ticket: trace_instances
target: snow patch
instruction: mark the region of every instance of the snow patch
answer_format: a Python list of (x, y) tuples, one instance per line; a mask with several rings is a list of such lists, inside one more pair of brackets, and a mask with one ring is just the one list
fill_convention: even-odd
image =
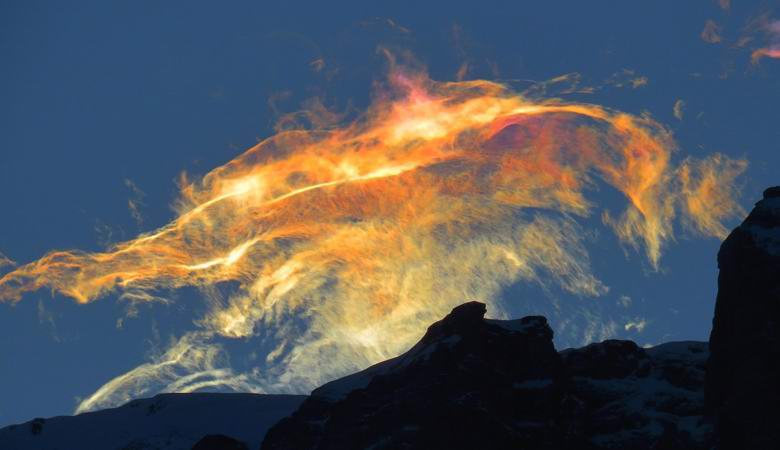
[(486, 319), (484, 321), (490, 324), (495, 325), (505, 330), (522, 333), (527, 332), (532, 329), (538, 326), (538, 322), (533, 320), (529, 320), (523, 321), (523, 319), (508, 320)]
[(96, 450), (134, 448), (149, 448), (164, 450), (187, 450), (207, 434), (223, 434), (244, 442), (251, 448), (258, 448), (268, 429), (281, 419), (293, 413), (306, 397), (295, 395), (279, 395), (191, 393), (187, 394), (162, 394), (149, 399), (134, 400), (120, 407), (75, 415), (41, 419), (0, 429), (0, 449), (25, 449), (48, 450), (65, 449)]

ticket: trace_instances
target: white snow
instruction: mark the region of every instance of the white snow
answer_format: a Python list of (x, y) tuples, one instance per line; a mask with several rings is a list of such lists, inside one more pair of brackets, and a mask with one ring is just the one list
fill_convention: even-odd
[(697, 341), (678, 341), (676, 342), (669, 342), (645, 349), (648, 355), (655, 359), (673, 359), (684, 360), (703, 363), (709, 357), (708, 343)]
[(0, 429), (0, 450), (94, 450), (133, 449), (188, 450), (206, 434), (223, 434), (245, 442), (251, 449), (258, 448), (268, 429), (279, 420), (293, 413), (306, 397), (290, 395), (191, 393), (187, 394), (164, 394), (148, 399), (135, 400), (120, 407), (72, 416), (62, 416), (45, 419), (39, 434), (32, 434), (30, 422)]
[(514, 332), (525, 332), (537, 325), (537, 321), (526, 321), (524, 324), (521, 319), (509, 320), (485, 319), (487, 323), (498, 326), (506, 330)]
[[(688, 432), (694, 441), (701, 442), (711, 433), (711, 426), (699, 415), (694, 414), (688, 415), (694, 411), (700, 411), (704, 401), (703, 390), (692, 391), (672, 384), (662, 376), (662, 366), (679, 362), (691, 367), (702, 367), (708, 357), (708, 346), (707, 342), (683, 341), (665, 343), (645, 350), (657, 366), (648, 376), (640, 378), (632, 377), (604, 380), (579, 377), (574, 377), (574, 382), (587, 391), (592, 391), (612, 400), (592, 414), (606, 416), (631, 418), (638, 421), (637, 426), (625, 428), (617, 432), (595, 435), (590, 439), (597, 445), (616, 448), (628, 446), (633, 441), (653, 438), (663, 431), (663, 424), (673, 424), (680, 430)], [(675, 414), (669, 412), (669, 405), (674, 405)]]
[(440, 340), (428, 343), (420, 341), (407, 352), (397, 357), (379, 363), (364, 370), (327, 383), (314, 391), (311, 396), (327, 401), (334, 402), (344, 399), (351, 392), (358, 389), (365, 389), (374, 377), (407, 367), (413, 363), (427, 361), (435, 351), (442, 347), (452, 347), (463, 339), (458, 335), (452, 335)]
[(379, 363), (364, 370), (327, 383), (312, 392), (312, 396), (325, 401), (334, 402), (344, 399), (351, 391), (366, 388), (370, 382), (374, 377), (388, 372), (397, 362), (402, 357), (397, 357)]

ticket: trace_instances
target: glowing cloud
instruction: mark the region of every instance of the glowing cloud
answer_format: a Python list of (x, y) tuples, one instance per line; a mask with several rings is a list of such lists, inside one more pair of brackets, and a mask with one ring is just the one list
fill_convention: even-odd
[(721, 35), (722, 29), (715, 21), (711, 20), (707, 20), (705, 24), (704, 28), (700, 34), (701, 39), (705, 42), (713, 44), (719, 43), (722, 40)]
[(0, 268), (6, 266), (14, 266), (15, 264), (14, 262), (1, 253), (0, 254)]
[(684, 111), (685, 107), (685, 101), (681, 99), (679, 99), (675, 101), (673, 108), (673, 114), (675, 118), (679, 120), (683, 120)]
[(752, 53), (751, 60), (756, 65), (763, 57), (774, 58), (780, 58), (780, 21), (773, 21), (765, 25), (765, 31), (769, 39), (769, 45), (765, 47), (757, 49)]
[[(100, 253), (54, 251), (34, 262), (16, 268), (0, 279), (0, 300), (19, 302), (25, 293), (46, 287), (85, 304), (115, 291), (131, 292), (136, 300), (157, 289), (196, 286), (208, 294), (210, 309), (196, 331), (186, 334), (155, 360), (111, 381), (80, 405), (79, 411), (109, 406), (155, 389), (184, 391), (219, 385), (257, 391), (305, 390), (333, 377), (398, 354), (418, 338), (426, 325), (465, 299), (486, 301), (498, 315), (503, 310), (498, 298), (503, 287), (519, 281), (553, 284), (578, 295), (597, 296), (608, 289), (592, 274), (580, 219), (592, 214), (595, 205), (587, 194), (601, 184), (611, 186), (625, 197), (625, 209), (601, 214), (623, 243), (644, 251), (651, 265), (657, 268), (664, 246), (672, 239), (675, 220), (704, 235), (724, 237), (723, 220), (742, 213), (734, 201), (733, 181), (746, 165), (719, 155), (700, 161), (671, 162), (675, 144), (668, 130), (648, 117), (639, 117), (595, 105), (529, 98), (491, 81), (434, 82), (421, 73), (394, 67), (372, 106), (355, 121), (336, 128), (282, 131), (196, 181), (182, 177), (177, 217), (166, 226)], [(264, 369), (238, 375), (229, 370), (215, 339), (257, 336), (274, 345), (265, 358)], [(223, 281), (238, 286), (231, 294), (219, 293)]]

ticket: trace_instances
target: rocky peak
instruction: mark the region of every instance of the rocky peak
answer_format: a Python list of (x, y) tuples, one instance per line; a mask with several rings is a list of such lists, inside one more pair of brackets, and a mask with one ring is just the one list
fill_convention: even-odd
[(650, 360), (645, 351), (632, 341), (618, 340), (609, 340), (599, 343), (595, 343), (579, 349), (561, 352), (570, 375), (599, 379), (606, 379), (623, 378), (633, 375), (643, 376), (647, 374)]
[(717, 433), (722, 449), (755, 448), (773, 448), (780, 441), (779, 414), (776, 406), (780, 400), (780, 296), (780, 187), (772, 187), (764, 191), (763, 199), (757, 203), (744, 222), (731, 233), (721, 246), (718, 256), (719, 269), (718, 292), (710, 341), (711, 354), (707, 369), (706, 394), (708, 408), (717, 419)]
[(553, 333), (544, 317), (531, 316), (509, 321), (483, 319), (487, 307), (472, 301), (459, 306), (440, 321), (430, 326), (423, 338), (405, 354), (316, 389), (297, 412), (270, 430), (262, 449), (450, 448), (455, 449), (491, 448), (578, 449), (622, 448), (643, 449), (706, 449), (711, 429), (702, 416), (705, 343), (672, 343), (646, 350), (629, 341), (611, 340), (557, 353), (552, 344)]
[(776, 186), (768, 188), (763, 192), (763, 197), (764, 199), (775, 198), (780, 198), (780, 186)]
[(423, 338), (406, 353), (357, 373), (327, 384), (318, 389), (292, 417), (282, 421), (270, 432), (263, 444), (264, 449), (318, 448), (323, 449), (380, 448), (513, 448), (531, 442), (539, 444), (539, 448), (553, 448), (559, 437), (550, 435), (548, 424), (560, 419), (563, 367), (552, 342), (552, 331), (543, 317), (529, 317), (512, 321), (485, 320), (486, 305), (471, 301), (457, 307), (446, 317), (430, 326)]
[[(294, 413), (270, 428), (261, 449), (465, 449), (482, 448), (684, 450), (774, 449), (780, 441), (780, 382), (780, 186), (767, 189), (747, 218), (725, 239), (718, 254), (719, 288), (710, 342), (672, 342), (645, 349), (630, 341), (610, 340), (556, 353), (552, 342), (553, 332), (544, 317), (532, 316), (510, 321), (485, 319), (486, 304), (466, 302), (429, 328), (419, 342), (402, 355), (317, 388)], [(169, 448), (181, 448), (201, 437), (193, 448), (242, 448), (242, 442), (257, 442), (257, 438), (234, 439), (249, 428), (261, 437), (270, 423), (262, 414), (280, 417), (294, 408), (285, 396), (261, 396), (264, 408), (240, 406), (250, 393), (231, 400), (233, 416), (216, 407), (227, 397), (210, 394), (187, 394), (181, 397), (168, 395), (132, 402), (120, 408), (66, 418), (39, 419), (0, 430), (0, 448)], [(186, 426), (171, 427), (170, 415), (188, 419)], [(252, 420), (253, 427), (236, 427), (234, 422)], [(132, 424), (144, 422), (143, 433)]]

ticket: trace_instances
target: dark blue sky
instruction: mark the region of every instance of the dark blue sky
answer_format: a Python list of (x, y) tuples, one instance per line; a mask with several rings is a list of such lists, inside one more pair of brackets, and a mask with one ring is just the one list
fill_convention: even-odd
[[(780, 101), (780, 59), (750, 65), (750, 49), (764, 37), (746, 24), (762, 14), (780, 17), (778, 2), (737, 2), (726, 11), (715, 2), (562, 2), (283, 2), (230, 2), (228, 7), (211, 2), (15, 2), (0, 4), (0, 124), (0, 193), (0, 252), (20, 263), (28, 262), (55, 248), (101, 249), (101, 243), (126, 239), (164, 224), (174, 216), (169, 206), (176, 196), (175, 179), (182, 170), (200, 175), (232, 158), (271, 133), (279, 112), (293, 112), (303, 99), (318, 96), (337, 109), (368, 104), (372, 80), (381, 79), (384, 61), (375, 51), (379, 44), (411, 50), (437, 80), (453, 79), (461, 63), (470, 61), (472, 78), (545, 80), (569, 72), (581, 72), (585, 84), (598, 85), (626, 68), (649, 80), (639, 89), (611, 87), (577, 98), (638, 114), (647, 111), (674, 131), (681, 148), (677, 158), (720, 152), (750, 161), (740, 201), (747, 210), (766, 186), (780, 184), (778, 108)], [(116, 321), (127, 314), (127, 306), (112, 296), (85, 306), (40, 290), (14, 306), (0, 304), (0, 426), (36, 417), (71, 413), (78, 397), (86, 397), (108, 380), (144, 362), (149, 353), (188, 326), (203, 305), (193, 300), (144, 307), (119, 330)], [(618, 245), (608, 241), (594, 252), (594, 271), (612, 288), (604, 303), (612, 306), (622, 295), (633, 298), (636, 314), (649, 321), (643, 334), (623, 334), (642, 343), (707, 338), (715, 298), (717, 239), (688, 239), (683, 233), (663, 257), (661, 272), (653, 272), (638, 254), (629, 254), (629, 263)], [(127, 201), (135, 196), (125, 179), (144, 192), (141, 225), (128, 212)], [(705, 43), (700, 35), (707, 19), (720, 24), (720, 43)], [(687, 104), (682, 122), (673, 116), (672, 108), (678, 98)], [(322, 57), (326, 70), (315, 72), (310, 63)], [(743, 49), (734, 46), (744, 35), (755, 38)], [(176, 294), (181, 299), (197, 298), (197, 293), (185, 290)], [(518, 286), (517, 292), (536, 295)]]

